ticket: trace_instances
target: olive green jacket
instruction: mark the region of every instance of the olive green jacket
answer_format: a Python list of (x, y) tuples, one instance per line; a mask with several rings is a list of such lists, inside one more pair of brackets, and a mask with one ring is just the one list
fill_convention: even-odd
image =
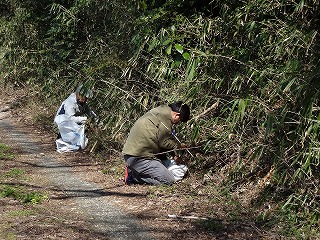
[(137, 120), (131, 129), (128, 137), (124, 145), (123, 150), (123, 154), (135, 156), (152, 156), (164, 150), (170, 150), (178, 148), (180, 145), (178, 141), (173, 138), (175, 137), (171, 135), (172, 131), (173, 124), (171, 121), (171, 107), (163, 105), (158, 107), (151, 110)]

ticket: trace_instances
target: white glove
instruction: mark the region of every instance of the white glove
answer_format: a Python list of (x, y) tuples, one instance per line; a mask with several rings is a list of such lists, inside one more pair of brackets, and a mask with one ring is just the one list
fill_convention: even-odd
[(76, 117), (76, 122), (79, 124), (85, 124), (87, 120), (87, 117), (83, 116), (85, 117)]

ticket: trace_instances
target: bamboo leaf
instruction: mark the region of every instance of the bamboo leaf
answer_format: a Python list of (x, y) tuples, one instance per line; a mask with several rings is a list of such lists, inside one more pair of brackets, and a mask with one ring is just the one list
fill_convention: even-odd
[(172, 39), (168, 39), (162, 43), (164, 46), (165, 46), (172, 42)]
[(175, 44), (175, 48), (178, 52), (182, 54), (184, 52), (183, 47), (181, 44)]
[(284, 89), (283, 92), (288, 92), (289, 91), (291, 87), (294, 83), (296, 79), (295, 78), (290, 81), (289, 82)]
[(249, 28), (250, 32), (254, 29), (255, 25), (255, 21), (252, 21)]
[(172, 44), (171, 44), (166, 48), (166, 52), (169, 56), (171, 54), (172, 46)]
[(238, 114), (239, 114), (241, 119), (243, 119), (245, 115), (246, 101), (244, 99), (240, 99), (238, 103)]
[(188, 52), (184, 52), (182, 55), (185, 60), (189, 60), (190, 58), (190, 54)]
[(154, 38), (148, 48), (148, 52), (150, 52), (154, 49), (158, 42), (158, 39)]
[(189, 72), (188, 75), (187, 79), (189, 80), (193, 79), (193, 78), (195, 75), (195, 61), (193, 61)]

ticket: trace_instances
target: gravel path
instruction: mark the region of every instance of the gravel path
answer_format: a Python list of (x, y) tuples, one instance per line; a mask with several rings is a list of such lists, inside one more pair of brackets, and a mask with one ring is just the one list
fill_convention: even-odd
[(71, 167), (60, 162), (51, 154), (48, 155), (43, 152), (43, 147), (41, 142), (37, 142), (29, 135), (9, 120), (3, 111), (0, 115), (0, 126), (7, 134), (7, 138), (14, 142), (21, 149), (23, 153), (31, 155), (37, 155), (31, 163), (42, 173), (46, 175), (50, 188), (54, 188), (64, 193), (64, 198), (72, 199), (70, 205), (66, 206), (76, 213), (80, 213), (85, 215), (88, 223), (100, 235), (106, 237), (102, 239), (117, 239), (121, 240), (130, 239), (152, 239), (148, 235), (148, 230), (141, 226), (132, 218), (123, 213), (108, 197), (108, 192), (104, 191), (100, 186), (95, 183), (88, 182), (81, 179), (81, 177), (72, 171)]

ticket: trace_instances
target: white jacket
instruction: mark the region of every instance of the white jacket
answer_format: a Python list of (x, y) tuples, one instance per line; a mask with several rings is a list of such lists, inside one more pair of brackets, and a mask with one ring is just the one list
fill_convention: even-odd
[(65, 121), (73, 121), (79, 124), (84, 123), (87, 119), (88, 118), (84, 115), (86, 114), (90, 117), (96, 117), (96, 114), (90, 109), (86, 103), (82, 105), (77, 104), (76, 94), (72, 93), (61, 105), (58, 110), (56, 115), (54, 121), (57, 125)]

